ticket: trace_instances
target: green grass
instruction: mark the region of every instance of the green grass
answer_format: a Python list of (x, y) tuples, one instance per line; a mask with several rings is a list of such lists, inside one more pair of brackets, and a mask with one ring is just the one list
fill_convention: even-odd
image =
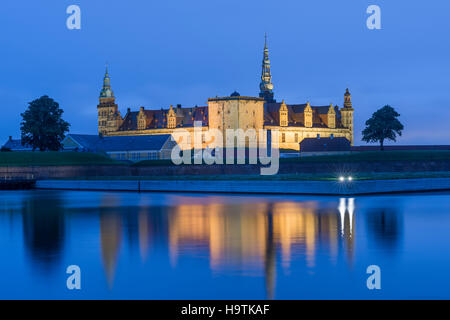
[[(64, 178), (60, 180), (176, 180), (181, 181), (185, 180), (226, 181), (230, 180), (239, 181), (324, 181), (337, 181), (339, 176), (334, 173), (322, 173), (320, 174), (280, 174), (271, 176), (253, 175), (200, 175), (178, 176), (144, 176), (140, 177), (132, 176), (120, 176), (84, 177), (76, 177), (68, 179)], [(370, 173), (357, 173), (352, 176), (353, 180), (376, 180), (399, 179), (439, 178), (450, 178), (450, 171), (446, 171), (444, 172), (392, 172)]]
[(125, 164), (113, 160), (106, 156), (101, 154), (78, 152), (42, 152), (36, 151), (34, 152), (0, 152), (0, 166), (19, 166), (23, 167), (28, 166), (61, 166), (84, 165), (110, 165)]
[[(281, 158), (279, 163), (329, 163), (374, 162), (414, 161), (450, 161), (450, 151), (375, 151), (373, 152), (357, 152), (349, 154), (333, 155), (313, 156), (294, 158)], [(115, 161), (104, 155), (100, 154), (77, 152), (37, 152), (0, 152), (0, 166), (47, 166), (70, 165), (128, 165), (124, 162)], [(145, 166), (173, 166), (172, 160), (145, 160), (131, 165), (138, 167)]]
[[(280, 163), (333, 163), (376, 162), (412, 161), (450, 161), (450, 151), (431, 150), (429, 151), (379, 151), (357, 152), (346, 154), (309, 156), (289, 158), (280, 158)], [(140, 167), (141, 166), (170, 166), (175, 165), (169, 160), (145, 160), (134, 164), (134, 166)]]

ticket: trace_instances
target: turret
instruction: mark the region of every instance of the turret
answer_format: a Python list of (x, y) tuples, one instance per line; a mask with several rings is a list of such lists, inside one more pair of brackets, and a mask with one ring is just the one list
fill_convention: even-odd
[(327, 121), (328, 127), (333, 129), (336, 128), (336, 114), (335, 109), (333, 105), (334, 104), (330, 104), (330, 106), (327, 115)]
[(310, 128), (313, 126), (313, 111), (311, 107), (309, 102), (307, 102), (307, 104), (304, 110), (304, 123), (305, 127)]
[(138, 119), (137, 127), (138, 125), (138, 130), (142, 130), (146, 129), (147, 118), (145, 112), (145, 108), (141, 106), (138, 114), (137, 121)]
[(288, 110), (287, 105), (286, 105), (284, 100), (283, 100), (279, 110), (280, 126), (284, 126), (282, 127), (288, 126)]
[(170, 108), (167, 114), (167, 128), (168, 128), (172, 129), (176, 127), (176, 114), (174, 110), (172, 105), (170, 105)]
[(345, 93), (344, 96), (344, 107), (340, 109), (341, 115), (342, 125), (350, 130), (347, 138), (351, 141), (351, 145), (353, 145), (353, 114), (354, 110), (352, 106), (351, 95), (348, 88), (347, 88)]
[(115, 100), (114, 94), (111, 88), (110, 81), (110, 79), (107, 67), (106, 68), (106, 69), (104, 77), (102, 90), (101, 90), (99, 99), (100, 101), (100, 103), (113, 102), (114, 104)]
[(348, 108), (352, 108), (351, 95), (348, 88), (347, 88), (345, 93), (344, 96), (344, 107)]

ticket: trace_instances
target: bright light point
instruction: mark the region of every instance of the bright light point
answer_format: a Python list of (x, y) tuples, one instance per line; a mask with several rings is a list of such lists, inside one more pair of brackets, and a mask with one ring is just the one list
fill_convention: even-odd
[(343, 182), (344, 180), (345, 182), (345, 178), (342, 176), (340, 176), (339, 179), (339, 181)]
[(348, 178), (348, 181), (352, 181), (353, 179), (350, 175)]

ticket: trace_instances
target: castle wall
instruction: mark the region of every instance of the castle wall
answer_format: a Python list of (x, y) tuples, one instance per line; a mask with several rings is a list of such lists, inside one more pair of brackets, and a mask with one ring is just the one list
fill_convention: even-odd
[[(166, 128), (154, 129), (139, 130), (123, 131), (119, 131), (109, 132), (105, 135), (110, 136), (125, 136), (148, 135), (154, 135), (171, 134), (175, 140), (182, 150), (188, 150), (193, 148), (195, 131), (194, 133), (194, 127), (181, 127), (173, 129)], [(198, 130), (199, 137), (197, 139), (201, 144), (203, 149), (207, 147), (207, 133), (210, 127), (199, 127)], [(187, 136), (189, 136), (189, 141)]]
[[(303, 139), (308, 138), (315, 138), (319, 135), (323, 138), (329, 137), (333, 134), (333, 137), (346, 137), (350, 142), (352, 138), (352, 134), (350, 130), (346, 128), (340, 128), (336, 129), (328, 128), (316, 128), (294, 127), (267, 126), (266, 126), (265, 129), (275, 130), (279, 130), (279, 149), (288, 149), (295, 150), (299, 151), (299, 144)], [(284, 135), (284, 142), (283, 139), (283, 133)]]

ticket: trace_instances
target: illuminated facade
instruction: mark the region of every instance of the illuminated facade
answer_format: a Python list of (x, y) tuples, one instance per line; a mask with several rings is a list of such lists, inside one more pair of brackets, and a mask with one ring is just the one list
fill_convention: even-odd
[(142, 107), (137, 111), (132, 111), (129, 107), (126, 115), (122, 117), (115, 101), (115, 97), (111, 87), (108, 71), (106, 71), (99, 99), (98, 112), (98, 126), (99, 134), (106, 136), (122, 136), (172, 134), (177, 129), (183, 129), (191, 134), (191, 142), (185, 141), (176, 141), (182, 149), (190, 149), (194, 140), (194, 124), (201, 124), (202, 148), (213, 148), (223, 145), (212, 139), (208, 139), (209, 133), (215, 129), (220, 131), (224, 137), (227, 129), (257, 130), (262, 129), (279, 130), (279, 148), (284, 149), (299, 150), (299, 143), (305, 138), (328, 137), (343, 137), (347, 139), (353, 144), (353, 110), (350, 91), (347, 89), (344, 95), (344, 105), (340, 108), (331, 104), (327, 106), (312, 106), (309, 102), (301, 104), (288, 104), (283, 99), (281, 103), (274, 100), (274, 95), (269, 54), (266, 37), (263, 56), (259, 97), (245, 97), (236, 92), (227, 97), (208, 98), (207, 106), (183, 107), (179, 104), (175, 107), (148, 110)]

